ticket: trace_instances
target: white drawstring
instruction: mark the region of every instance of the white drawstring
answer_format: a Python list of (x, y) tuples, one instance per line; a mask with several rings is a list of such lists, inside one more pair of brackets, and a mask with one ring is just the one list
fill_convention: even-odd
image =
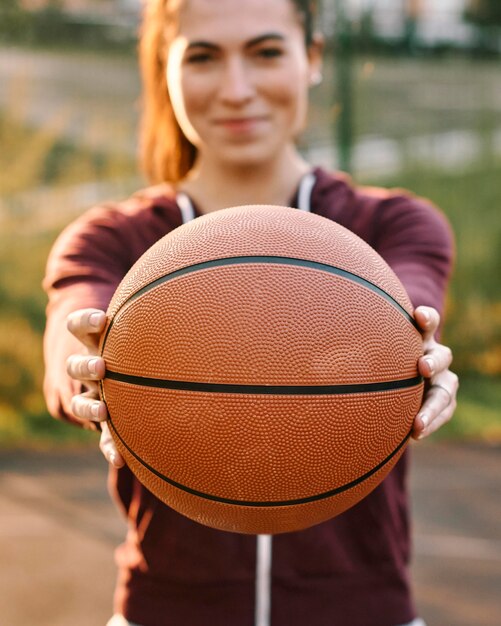
[(272, 551), (272, 535), (257, 535), (257, 542), (256, 569), (255, 596), (255, 626), (270, 626), (271, 594), (271, 573)]
[(176, 202), (180, 210), (183, 224), (185, 224), (195, 218), (195, 211), (192, 203), (188, 195), (183, 192), (179, 192), (176, 197)]
[[(270, 626), (271, 610), (271, 576), (272, 554), (272, 535), (257, 535), (257, 544), (256, 576), (255, 591), (255, 626)], [(311, 212), (311, 195), (316, 179), (314, 174), (310, 172), (303, 176), (300, 182), (298, 192), (298, 209), (302, 211)]]
[(311, 172), (307, 172), (301, 179), (299, 184), (298, 195), (298, 209), (302, 211), (311, 212), (311, 197), (312, 191), (316, 181), (316, 176)]

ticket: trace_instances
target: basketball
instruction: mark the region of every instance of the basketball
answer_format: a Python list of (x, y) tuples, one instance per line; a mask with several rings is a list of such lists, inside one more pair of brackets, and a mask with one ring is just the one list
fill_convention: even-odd
[(119, 451), (136, 477), (163, 502), (193, 520), (221, 530), (257, 534), (272, 534), (303, 529), (336, 516), (361, 500), (383, 480), (404, 451), (423, 396), (423, 383), (416, 366), (422, 351), (422, 338), (413, 319), (413, 308), (402, 284), (384, 260), (364, 241), (331, 220), (295, 209), (273, 206), (250, 206), (220, 210), (198, 218), (170, 232), (143, 255), (123, 279), (110, 304), (100, 350), (108, 368), (100, 390), (109, 413), (108, 424)]

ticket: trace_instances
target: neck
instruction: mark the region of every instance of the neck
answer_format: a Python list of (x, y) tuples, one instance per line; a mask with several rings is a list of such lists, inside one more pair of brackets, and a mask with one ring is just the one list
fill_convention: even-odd
[(180, 184), (179, 188), (189, 194), (196, 203), (202, 213), (206, 213), (227, 207), (254, 204), (264, 204), (285, 205), (289, 204), (296, 190), (301, 178), (311, 167), (303, 160), (293, 146), (278, 159), (255, 166), (233, 166), (200, 159), (189, 177)]

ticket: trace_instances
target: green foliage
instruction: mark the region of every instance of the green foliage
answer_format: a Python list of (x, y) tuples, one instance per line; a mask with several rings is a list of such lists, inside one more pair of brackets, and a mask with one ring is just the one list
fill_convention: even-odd
[(41, 444), (56, 440), (69, 443), (96, 442), (96, 435), (76, 428), (69, 427), (50, 418), (47, 413), (41, 392), (43, 379), (42, 335), (45, 322), (45, 297), (41, 289), (46, 257), (57, 232), (32, 231), (26, 221), (13, 218), (9, 220), (3, 218), (0, 233), (0, 300), (2, 304), (0, 315), (0, 445)]
[(464, 19), (476, 27), (476, 41), (474, 47), (474, 52), (480, 56), (498, 56), (500, 51), (501, 35), (501, 3), (497, 0), (471, 0), (464, 13)]
[[(122, 176), (133, 176), (136, 172), (135, 160), (124, 155), (80, 148), (61, 136), (62, 128), (58, 125), (51, 127), (31, 128), (18, 122), (0, 109), (0, 144), (3, 148), (0, 152), (0, 192), (5, 196), (38, 186), (70, 184), (91, 180), (99, 180)], [(64, 120), (61, 116), (58, 123), (63, 124)]]
[(134, 50), (136, 39), (133, 27), (128, 28), (92, 20), (76, 19), (63, 10), (61, 0), (51, 0), (42, 8), (35, 10), (25, 10), (18, 0), (2, 0), (0, 7), (0, 42), (56, 47), (91, 47), (95, 49)]
[(0, 318), (0, 433), (10, 439), (24, 421), (43, 414), (44, 410), (44, 403), (40, 393), (43, 374), (43, 362), (41, 338), (44, 325), (44, 299), (41, 293), (40, 287), (45, 259), (50, 242), (46, 236), (31, 237), (23, 235), (15, 221), (7, 222), (4, 218), (0, 238), (0, 296), (2, 303)]
[(499, 409), (501, 405), (501, 385), (497, 377), (463, 376), (461, 382), (458, 397), (458, 406), (453, 419), (443, 428), (438, 431), (434, 436), (444, 439), (451, 438), (472, 439), (479, 439), (484, 441), (497, 442), (501, 441), (501, 419)]
[(18, 0), (2, 0), (0, 7), (0, 40), (7, 41), (22, 41), (30, 36), (32, 25), (32, 19), (29, 13), (23, 10), (20, 6)]
[(0, 187), (6, 203), (0, 208), (0, 445), (50, 441), (54, 439), (69, 442), (95, 441), (95, 435), (62, 425), (49, 418), (42, 395), (43, 369), (42, 336), (45, 323), (46, 298), (41, 288), (46, 259), (53, 242), (64, 223), (64, 216), (52, 228), (45, 224), (43, 214), (33, 216), (8, 210), (8, 201), (11, 194), (38, 186), (67, 184), (134, 174), (136, 169), (134, 160), (118, 155), (98, 153), (79, 148), (60, 137), (55, 129), (33, 129), (16, 122), (4, 113), (0, 117)]
[(470, 0), (469, 4), (465, 12), (465, 19), (478, 26), (490, 28), (494, 26), (501, 26), (501, 3), (497, 0)]

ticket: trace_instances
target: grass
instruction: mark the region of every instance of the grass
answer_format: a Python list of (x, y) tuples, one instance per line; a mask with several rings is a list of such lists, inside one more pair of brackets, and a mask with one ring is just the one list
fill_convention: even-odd
[(501, 417), (500, 413), (501, 401), (501, 385), (499, 379), (487, 377), (471, 376), (462, 377), (458, 398), (458, 406), (454, 417), (447, 425), (437, 432), (436, 436), (442, 439), (470, 439), (501, 443)]

